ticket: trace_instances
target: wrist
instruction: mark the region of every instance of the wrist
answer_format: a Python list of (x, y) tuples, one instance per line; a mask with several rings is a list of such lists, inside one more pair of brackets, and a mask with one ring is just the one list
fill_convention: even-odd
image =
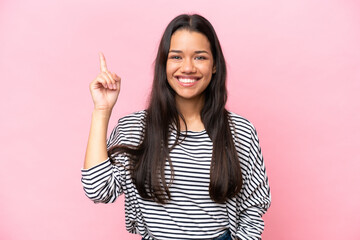
[(112, 111), (112, 109), (96, 109), (96, 107), (93, 111), (93, 117), (100, 118), (102, 118), (109, 119), (111, 115)]

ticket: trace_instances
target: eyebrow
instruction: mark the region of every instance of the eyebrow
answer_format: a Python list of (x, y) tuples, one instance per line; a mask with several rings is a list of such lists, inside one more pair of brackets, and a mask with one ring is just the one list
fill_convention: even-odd
[[(195, 51), (196, 54), (204, 53), (209, 54), (207, 51), (203, 50), (198, 50), (200, 51)], [(170, 50), (169, 53), (171, 52), (178, 53), (182, 53), (182, 51), (180, 50)]]

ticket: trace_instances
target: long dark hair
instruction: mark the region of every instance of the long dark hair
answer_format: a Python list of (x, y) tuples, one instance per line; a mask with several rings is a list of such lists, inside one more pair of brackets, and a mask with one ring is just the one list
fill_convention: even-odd
[[(172, 179), (175, 177), (169, 153), (175, 145), (180, 143), (180, 118), (186, 123), (184, 118), (176, 107), (175, 93), (168, 83), (166, 73), (166, 68), (171, 38), (175, 31), (182, 29), (203, 33), (209, 40), (216, 70), (208, 86), (204, 92), (205, 101), (201, 114), (201, 118), (207, 132), (213, 143), (210, 177), (209, 194), (212, 200), (218, 203), (222, 203), (239, 193), (242, 185), (242, 175), (238, 156), (234, 144), (230, 128), (231, 120), (225, 106), (227, 100), (226, 79), (226, 64), (216, 32), (208, 20), (198, 14), (190, 15), (183, 14), (176, 17), (168, 25), (161, 39), (156, 59), (153, 83), (149, 104), (146, 110), (145, 125), (142, 141), (138, 147), (118, 145), (113, 147), (108, 150), (109, 157), (117, 153), (126, 153), (130, 158), (130, 170), (133, 181), (141, 197), (165, 204), (171, 197), (169, 186), (171, 182), (166, 182), (164, 170), (167, 161), (170, 166)], [(177, 132), (175, 144), (170, 147), (168, 143), (170, 126), (174, 126)]]

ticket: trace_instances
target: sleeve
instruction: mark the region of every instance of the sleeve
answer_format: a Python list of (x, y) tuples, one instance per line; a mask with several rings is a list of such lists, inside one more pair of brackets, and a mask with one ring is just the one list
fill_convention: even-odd
[(261, 235), (264, 229), (264, 221), (262, 220), (262, 216), (270, 206), (271, 202), (271, 194), (264, 162), (255, 128), (252, 125), (251, 134), (251, 139), (249, 147), (249, 154), (246, 168), (242, 168), (244, 178), (243, 179), (243, 187), (236, 200), (238, 226), (236, 236), (240, 239), (245, 240), (261, 239)]
[[(122, 185), (123, 179), (122, 174), (124, 170), (124, 165), (120, 163), (119, 159), (115, 159), (120, 164), (111, 164), (109, 157), (107, 160), (89, 169), (81, 169), (82, 177), (81, 181), (86, 195), (90, 200), (96, 203), (111, 203), (115, 201), (119, 195), (123, 194), (123, 189)], [(123, 134), (121, 130), (120, 121), (117, 125), (113, 130), (110, 135), (107, 141), (107, 148), (121, 143), (121, 139), (123, 138)]]
[(81, 179), (85, 193), (88, 198), (96, 203), (111, 203), (115, 201), (119, 195), (123, 193), (121, 181), (121, 171), (118, 166), (113, 166), (108, 158), (107, 160), (89, 169), (82, 169), (82, 179)]

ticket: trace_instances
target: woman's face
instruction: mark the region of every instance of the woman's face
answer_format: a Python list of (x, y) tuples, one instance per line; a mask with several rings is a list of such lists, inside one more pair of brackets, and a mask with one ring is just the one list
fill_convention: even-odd
[(167, 80), (170, 85), (177, 95), (175, 99), (200, 100), (204, 91), (211, 81), (212, 74), (216, 72), (209, 42), (206, 36), (201, 33), (182, 29), (176, 31), (171, 38), (170, 46), (166, 68)]

